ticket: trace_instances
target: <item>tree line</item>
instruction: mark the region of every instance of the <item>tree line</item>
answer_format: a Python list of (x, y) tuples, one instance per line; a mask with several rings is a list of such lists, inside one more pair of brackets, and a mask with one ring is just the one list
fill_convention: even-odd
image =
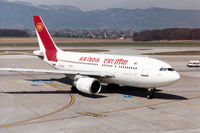
[(29, 37), (29, 33), (28, 32), (24, 30), (12, 29), (0, 29), (0, 37)]
[(117, 29), (65, 29), (63, 30), (58, 30), (53, 33), (55, 33), (54, 36), (57, 37), (64, 37), (81, 38), (96, 38), (101, 39), (105, 38), (110, 39), (116, 39), (121, 38), (123, 37), (124, 39), (128, 38), (132, 38), (134, 32), (133, 30), (123, 29), (125, 30)]
[[(128, 38), (132, 36), (134, 41), (145, 41), (164, 40), (200, 40), (200, 29), (179, 28), (169, 28), (167, 29), (163, 29), (147, 30), (139, 32), (135, 32), (135, 34), (133, 30), (122, 31), (120, 30), (89, 30), (91, 31), (85, 30), (74, 30), (76, 31), (71, 30), (67, 31), (68, 30), (58, 31), (51, 31), (53, 36), (57, 36), (66, 35), (63, 37), (72, 37), (73, 34), (75, 38), (76, 37), (87, 37), (87, 38), (91, 36), (93, 38), (114, 38), (116, 39), (122, 37)], [(0, 29), (0, 37), (26, 37), (35, 36), (35, 32), (34, 32), (30, 30), (7, 29)]]
[(147, 30), (140, 32), (136, 32), (133, 36), (133, 40), (136, 41), (146, 41), (163, 40), (200, 40), (200, 29), (196, 29), (182, 28), (169, 28), (167, 29), (163, 29), (159, 30), (161, 29), (151, 30)]

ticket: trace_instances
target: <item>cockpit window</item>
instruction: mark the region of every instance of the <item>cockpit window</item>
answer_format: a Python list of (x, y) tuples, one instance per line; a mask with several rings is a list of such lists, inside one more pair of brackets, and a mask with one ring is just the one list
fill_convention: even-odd
[(175, 71), (175, 69), (173, 68), (168, 68), (168, 71)]
[(164, 71), (164, 68), (160, 68), (160, 71)]
[(162, 68), (164, 67), (160, 68), (160, 71), (175, 71), (175, 69), (173, 68)]

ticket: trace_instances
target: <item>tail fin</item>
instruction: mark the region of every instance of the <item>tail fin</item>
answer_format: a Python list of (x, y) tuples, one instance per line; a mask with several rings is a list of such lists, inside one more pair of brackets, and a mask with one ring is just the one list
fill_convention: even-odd
[(33, 16), (33, 18), (36, 30), (38, 40), (40, 48), (40, 49), (44, 54), (44, 58), (45, 56), (48, 61), (52, 61), (57, 62), (57, 53), (59, 49), (55, 44), (47, 29), (42, 20), (40, 17), (41, 16)]

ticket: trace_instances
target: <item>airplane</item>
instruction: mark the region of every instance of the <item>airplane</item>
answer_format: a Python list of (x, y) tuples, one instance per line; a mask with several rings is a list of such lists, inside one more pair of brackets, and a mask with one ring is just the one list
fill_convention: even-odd
[(156, 59), (146, 57), (132, 56), (111, 55), (107, 54), (82, 53), (76, 52), (66, 52), (57, 47), (42, 20), (40, 16), (36, 15), (33, 18), (40, 50), (34, 51), (33, 54), (39, 56), (45, 62), (51, 65), (54, 69), (49, 70), (45, 69), (14, 68), (0, 68), (0, 70), (5, 71), (10, 71), (33, 72), (41, 72), (48, 73), (63, 74), (70, 78), (73, 82), (73, 87), (72, 85), (71, 91), (78, 91), (89, 94), (94, 95), (100, 93), (102, 84), (108, 84), (108, 86), (119, 86), (119, 85), (136, 87), (143, 88), (148, 88), (147, 99), (153, 98), (157, 87), (162, 87), (170, 85), (174, 83), (180, 79), (180, 76), (177, 71), (167, 63)]

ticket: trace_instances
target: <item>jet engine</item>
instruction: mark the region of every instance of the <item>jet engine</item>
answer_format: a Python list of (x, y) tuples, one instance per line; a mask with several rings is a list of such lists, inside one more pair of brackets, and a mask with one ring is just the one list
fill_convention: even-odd
[(74, 85), (77, 89), (78, 90), (85, 93), (90, 94), (98, 94), (101, 90), (101, 85), (100, 81), (94, 78), (86, 77), (82, 77), (83, 76), (79, 77), (75, 77)]

